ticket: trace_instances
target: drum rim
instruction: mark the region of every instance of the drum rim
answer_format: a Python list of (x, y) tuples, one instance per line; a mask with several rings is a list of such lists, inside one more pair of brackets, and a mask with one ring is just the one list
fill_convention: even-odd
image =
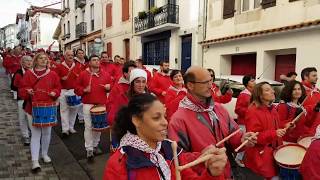
[(297, 146), (303, 148), (306, 152), (307, 150), (308, 149), (303, 146), (297, 143), (290, 143), (292, 144), (287, 144), (279, 146), (274, 150), (273, 155), (274, 159), (278, 165), (284, 168), (298, 168), (301, 164), (302, 163), (298, 164), (290, 164), (290, 165), (282, 163), (278, 161), (277, 160), (275, 157), (276, 154), (279, 150), (280, 149), (287, 146)]
[[(90, 108), (90, 113), (93, 114), (101, 114), (106, 113), (107, 108), (106, 107), (105, 105), (94, 105), (94, 106)], [(94, 112), (92, 112), (93, 107), (94, 108), (98, 108), (99, 107), (104, 107), (105, 108), (104, 111)]]
[[(310, 134), (308, 135), (304, 135), (299, 138), (298, 137), (297, 144), (304, 146), (303, 145), (299, 143), (302, 139), (304, 139), (308, 137), (311, 139), (311, 143), (310, 144), (312, 143), (312, 138), (315, 136)], [(309, 147), (305, 147), (306, 149)], [(310, 146), (310, 145), (309, 144), (309, 146)]]

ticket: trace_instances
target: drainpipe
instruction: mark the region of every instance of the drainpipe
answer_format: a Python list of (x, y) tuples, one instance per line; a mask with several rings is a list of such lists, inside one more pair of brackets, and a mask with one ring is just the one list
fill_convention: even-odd
[[(202, 26), (202, 40), (203, 42), (206, 38), (207, 24), (207, 10), (208, 0), (206, 0), (204, 1), (203, 10)], [(203, 68), (204, 64), (204, 48), (201, 44), (202, 61), (201, 61), (202, 63), (201, 65)]]

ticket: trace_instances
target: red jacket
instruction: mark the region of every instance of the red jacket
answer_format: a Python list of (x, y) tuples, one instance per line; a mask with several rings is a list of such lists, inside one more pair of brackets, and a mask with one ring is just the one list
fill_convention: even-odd
[[(24, 75), (22, 80), (21, 87), (18, 92), (21, 98), (27, 102), (26, 104), (25, 111), (30, 114), (32, 114), (32, 102), (55, 102), (58, 97), (60, 96), (61, 88), (60, 81), (58, 76), (55, 72), (50, 70), (51, 69), (47, 69), (45, 73), (39, 76), (35, 74), (34, 70), (33, 69), (25, 72), (25, 75)], [(31, 96), (27, 91), (27, 89), (33, 89), (34, 93), (35, 94)], [(50, 92), (55, 92), (55, 97), (48, 96)]]
[(145, 70), (146, 74), (147, 72), (147, 83), (148, 87), (151, 87), (152, 77), (151, 72), (148, 70), (147, 69), (144, 65), (142, 69)]
[(254, 172), (264, 177), (269, 178), (277, 175), (277, 167), (274, 160), (273, 156), (273, 152), (276, 147), (282, 144), (281, 138), (278, 138), (276, 134), (276, 130), (279, 129), (279, 121), (278, 114), (274, 106), (269, 107), (263, 106), (258, 107), (254, 104), (249, 106), (245, 119), (247, 132), (259, 132), (257, 143), (254, 147), (247, 148), (245, 152), (245, 157), (244, 161), (246, 166)]
[[(298, 121), (295, 128), (288, 132), (283, 138), (284, 141), (292, 142), (296, 143), (299, 138), (304, 135), (308, 135), (310, 132), (310, 128), (305, 125), (305, 124), (308, 119), (308, 116), (306, 116), (311, 113), (307, 113), (307, 115), (306, 114), (301, 116)], [(280, 103), (277, 107), (278, 112), (279, 116), (280, 127), (283, 128), (286, 126), (284, 125), (292, 121), (296, 116), (295, 116), (297, 109), (298, 108), (294, 107), (288, 103)]]
[[(75, 92), (77, 95), (82, 97), (82, 102), (85, 104), (105, 104), (107, 97), (106, 92), (107, 94), (106, 88), (105, 90), (104, 85), (109, 84), (111, 85), (111, 80), (109, 75), (105, 72), (101, 70), (93, 75), (92, 76), (88, 67), (86, 70), (81, 72), (77, 80), (76, 85)], [(89, 93), (85, 92), (84, 93), (84, 89), (89, 85), (91, 85), (91, 90)]]
[(177, 111), (180, 101), (186, 96), (187, 92), (188, 91), (184, 88), (181, 90), (174, 88), (176, 87), (170, 86), (166, 91), (167, 93), (165, 97), (165, 102), (166, 110), (167, 120), (169, 121), (172, 115)]
[(220, 103), (225, 104), (230, 102), (232, 98), (232, 93), (228, 92), (230, 91), (226, 92), (226, 94), (222, 95), (220, 90), (218, 86), (214, 83), (212, 85), (212, 90), (211, 88), (212, 94), (212, 98), (213, 96), (214, 101)]
[[(214, 122), (217, 123), (216, 128), (212, 127), (211, 122), (209, 116), (207, 112), (197, 112), (181, 107), (173, 114), (169, 123), (168, 133), (168, 137), (172, 140), (177, 141), (179, 146), (183, 148), (186, 152), (201, 152), (203, 149), (212, 144), (215, 144), (233, 132), (239, 129), (238, 125), (233, 121), (229, 114), (219, 103), (214, 103), (214, 110), (219, 120)], [(242, 133), (238, 133), (229, 140), (231, 147), (235, 149), (241, 144)], [(207, 106), (194, 99), (190, 94), (187, 94), (188, 99), (197, 105), (202, 107), (207, 108)], [(226, 166), (224, 174), (226, 178), (230, 178), (231, 174), (229, 162)]]
[[(159, 173), (156, 166), (149, 160), (149, 154), (143, 152), (138, 150), (131, 147), (122, 147), (122, 153), (119, 149), (111, 156), (106, 165), (103, 179), (106, 180), (144, 180), (148, 179), (153, 180), (160, 180)], [(224, 180), (223, 175), (218, 176), (214, 177), (210, 175), (206, 169), (203, 170), (200, 175), (199, 175), (190, 168), (181, 171), (181, 178), (188, 180)], [(160, 151), (166, 160), (171, 170), (171, 179), (174, 180), (176, 179), (175, 174), (175, 169), (173, 161), (171, 145), (167, 141), (162, 143), (162, 147)], [(199, 157), (200, 153), (180, 153), (178, 156), (180, 165), (183, 165), (194, 160)]]
[(25, 73), (25, 69), (24, 68), (20, 68), (22, 69), (17, 70), (13, 78), (13, 86), (17, 89), (18, 97), (17, 97), (19, 101), (22, 98), (20, 97), (18, 89), (20, 89), (22, 86), (22, 82), (23, 82), (22, 80)]
[(5, 56), (5, 57), (3, 61), (3, 65), (6, 69), (6, 72), (10, 74), (12, 74), (16, 72), (17, 70), (21, 68), (21, 57), (22, 57), (21, 55), (17, 56), (13, 55), (9, 55)]
[(113, 82), (114, 84), (115, 78), (112, 74), (113, 74), (115, 68), (114, 64), (109, 62), (101, 61), (100, 64), (101, 69), (108, 73), (110, 75)]
[(303, 178), (303, 179), (314, 180), (319, 180), (320, 178), (320, 164), (319, 166), (320, 158), (320, 140), (318, 139), (317, 139), (313, 141), (307, 150), (306, 154), (305, 154), (304, 158), (300, 167), (300, 171)]
[(113, 66), (114, 66), (113, 71), (111, 75), (112, 76), (113, 76), (115, 80), (118, 80), (122, 75), (123, 74), (122, 69), (123, 65), (122, 64), (114, 63)]
[(75, 63), (81, 67), (79, 68), (83, 71), (87, 69), (88, 67), (88, 63), (86, 62), (81, 62), (76, 58), (74, 58)]
[[(69, 65), (64, 61), (65, 62), (63, 62), (57, 66), (56, 71), (59, 76), (61, 81), (62, 89), (73, 89), (75, 88), (77, 79), (79, 75), (82, 71), (79, 63), (77, 63), (77, 64), (73, 62), (73, 63)], [(64, 77), (67, 76), (67, 78), (66, 80), (62, 80), (63, 76)]]
[(172, 86), (172, 82), (169, 76), (167, 75), (163, 75), (163, 73), (156, 73), (153, 77), (153, 79), (150, 86), (150, 90), (155, 94), (156, 94), (159, 99), (163, 104), (164, 102), (164, 98), (165, 98), (162, 94), (162, 92), (166, 92), (168, 88), (169, 88), (171, 84)]
[(245, 116), (247, 111), (250, 104), (251, 93), (250, 92), (248, 89), (244, 89), (239, 95), (237, 99), (235, 109), (235, 113), (238, 115), (237, 119), (237, 123), (240, 124), (244, 125), (245, 123)]
[(106, 105), (108, 108), (108, 113), (107, 118), (109, 125), (112, 125), (114, 121), (116, 114), (121, 107), (122, 106), (127, 105), (129, 100), (128, 99), (127, 95), (126, 95), (129, 88), (130, 87), (129, 82), (122, 77), (121, 77), (117, 83), (115, 84), (110, 93), (108, 99), (106, 103)]

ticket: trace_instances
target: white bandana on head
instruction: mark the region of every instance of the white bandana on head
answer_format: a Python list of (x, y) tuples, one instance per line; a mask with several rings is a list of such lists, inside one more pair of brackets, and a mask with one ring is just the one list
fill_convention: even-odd
[(161, 142), (158, 142), (157, 145), (156, 149), (152, 149), (147, 143), (138, 136), (130, 133), (131, 132), (128, 132), (121, 138), (120, 143), (120, 148), (125, 146), (129, 146), (144, 152), (150, 154), (150, 158), (151, 162), (155, 164), (156, 166), (160, 168), (163, 174), (165, 179), (163, 179), (160, 175), (160, 179), (163, 180), (170, 180), (171, 178), (171, 171), (165, 159), (159, 152), (161, 148)]

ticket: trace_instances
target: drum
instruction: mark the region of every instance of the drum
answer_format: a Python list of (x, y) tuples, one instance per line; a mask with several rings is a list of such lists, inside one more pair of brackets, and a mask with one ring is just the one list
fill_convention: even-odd
[(313, 136), (304, 136), (300, 138), (299, 138), (297, 143), (303, 146), (308, 149), (312, 141)]
[(81, 104), (81, 97), (76, 95), (75, 94), (73, 90), (69, 90), (65, 92), (65, 96), (67, 105), (71, 107), (76, 107)]
[(91, 117), (92, 121), (92, 130), (101, 132), (107, 130), (109, 127), (106, 118), (107, 117), (106, 112), (106, 107), (102, 105), (95, 105), (97, 106), (93, 106), (90, 110)]
[(298, 144), (286, 144), (288, 145), (283, 145), (278, 147), (274, 152), (274, 158), (277, 163), (279, 166), (279, 177), (283, 180), (300, 180), (301, 176), (299, 172), (299, 166), (300, 166), (306, 152), (306, 148)]
[(33, 102), (32, 105), (32, 125), (36, 127), (46, 127), (53, 126), (57, 125), (57, 103), (55, 102), (48, 103), (42, 102)]

